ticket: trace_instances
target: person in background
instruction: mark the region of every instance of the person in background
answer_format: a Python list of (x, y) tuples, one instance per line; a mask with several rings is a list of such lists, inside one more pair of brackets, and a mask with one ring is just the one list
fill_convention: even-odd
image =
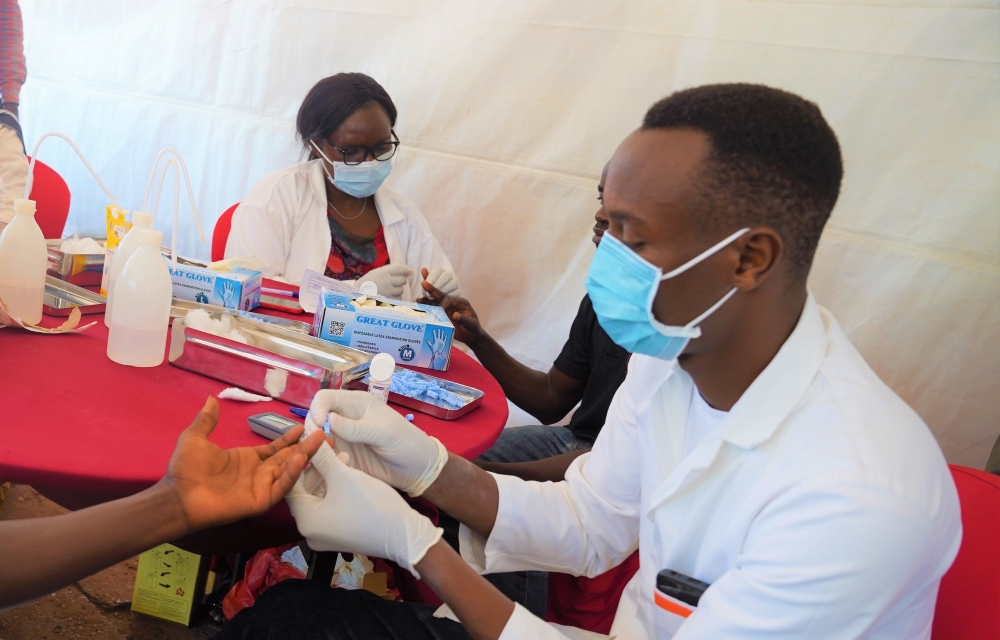
[(264, 513), (288, 492), (324, 439), (320, 433), (299, 441), (304, 429), (297, 427), (288, 431), (283, 438), (266, 445), (223, 450), (208, 440), (218, 420), (219, 405), (211, 396), (192, 424), (182, 432), (163, 478), (150, 488), (132, 496), (58, 516), (0, 522), (0, 547), (3, 557), (0, 567), (0, 609), (28, 602), (164, 542), (174, 540), (204, 528), (216, 526)]
[[(483, 365), (498, 381), (510, 401), (539, 420), (541, 425), (513, 427), (504, 430), (495, 445), (476, 461), (485, 470), (538, 481), (560, 481), (572, 460), (590, 449), (603, 425), (614, 394), (626, 377), (629, 353), (613, 342), (597, 321), (589, 296), (584, 296), (563, 349), (548, 372), (537, 371), (516, 361), (482, 326), (471, 304), (464, 298), (446, 294), (425, 281), (423, 288), (448, 314), (456, 329), (455, 337), (469, 346)], [(602, 205), (595, 214), (593, 243), (598, 246), (609, 223)], [(579, 406), (567, 426), (545, 426), (562, 420), (579, 402)], [(608, 170), (605, 166), (598, 187), (598, 201), (602, 201), (605, 176)]]
[(23, 49), (23, 32), (21, 12), (17, 0), (0, 0), (0, 99), (2, 103), (0, 110), (0, 176), (4, 188), (0, 196), (0, 231), (13, 217), (13, 201), (22, 197), (27, 177), (28, 162), (19, 121), (19, 92), (26, 79), (26, 67)]
[[(508, 600), (477, 573), (536, 569), (594, 576), (620, 563), (638, 547), (641, 567), (625, 591), (610, 635), (617, 640), (672, 638), (679, 640), (827, 638), (880, 640), (929, 639), (940, 580), (955, 558), (962, 540), (958, 496), (942, 452), (926, 425), (867, 365), (830, 312), (820, 306), (806, 285), (821, 233), (838, 198), (843, 172), (839, 142), (817, 106), (792, 93), (760, 85), (720, 84), (680, 90), (649, 108), (640, 128), (623, 140), (610, 162), (603, 198), (610, 225), (590, 266), (586, 289), (606, 333), (634, 355), (592, 451), (574, 460), (561, 483), (539, 483), (487, 472), (444, 450), (440, 443), (364, 392), (324, 390), (316, 394), (305, 424), (310, 432), (328, 420), (337, 453), (324, 442), (312, 462), (325, 481), (325, 496), (311, 494), (300, 481), (285, 499), (311, 549), (348, 549), (393, 560), (431, 585), (462, 624), (430, 616), (426, 605), (385, 601), (372, 593), (325, 589), (304, 581), (286, 581), (269, 590), (229, 636), (243, 640), (300, 637), (346, 638), (527, 639), (608, 638), (546, 623)], [(404, 502), (397, 489), (427, 500), (461, 520), (461, 557), (441, 539), (442, 531)], [(254, 618), (295, 621), (323, 632), (290, 634), (274, 624), (254, 626)]]
[(394, 130), (398, 110), (382, 86), (362, 73), (342, 73), (320, 80), (308, 93), (297, 114), (297, 134), (310, 160), (262, 177), (234, 212), (225, 258), (252, 256), (262, 261), (264, 276), (296, 284), (300, 282), (306, 269), (356, 285), (369, 280), (377, 285), (379, 295), (410, 300), (421, 294), (422, 269), (427, 269), (427, 281), (446, 293), (457, 294), (460, 286), (452, 266), (416, 205), (398, 192), (383, 186), (400, 142)]

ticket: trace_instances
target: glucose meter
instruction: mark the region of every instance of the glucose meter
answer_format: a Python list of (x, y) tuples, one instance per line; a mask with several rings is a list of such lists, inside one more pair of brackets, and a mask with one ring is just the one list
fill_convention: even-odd
[(249, 417), (248, 422), (252, 431), (270, 440), (280, 439), (290, 428), (303, 425), (276, 413), (269, 412), (267, 413), (257, 414)]

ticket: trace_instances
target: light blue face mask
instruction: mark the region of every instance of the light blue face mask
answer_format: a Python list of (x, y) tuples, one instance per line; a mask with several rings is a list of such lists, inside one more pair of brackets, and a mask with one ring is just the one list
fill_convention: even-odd
[(313, 147), (333, 168), (333, 175), (330, 174), (325, 165), (322, 166), (329, 182), (340, 191), (357, 198), (365, 198), (374, 194), (388, 176), (392, 169), (392, 160), (383, 161), (373, 160), (354, 165), (331, 161), (315, 142), (310, 141)]
[(696, 326), (720, 307), (738, 290), (734, 287), (716, 303), (685, 326), (666, 325), (656, 320), (653, 314), (652, 307), (660, 282), (683, 273), (716, 253), (747, 232), (749, 227), (733, 234), (683, 265), (665, 274), (657, 267), (645, 260), (609, 233), (605, 233), (589, 269), (586, 287), (599, 323), (613, 341), (629, 352), (642, 354), (665, 360), (674, 360), (681, 354), (691, 339), (700, 337), (702, 331)]

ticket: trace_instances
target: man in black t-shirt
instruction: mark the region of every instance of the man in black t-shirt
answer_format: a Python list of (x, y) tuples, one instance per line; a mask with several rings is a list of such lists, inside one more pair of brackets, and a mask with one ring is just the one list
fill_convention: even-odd
[[(440, 303), (456, 327), (455, 338), (467, 344), (490, 373), (498, 380), (508, 399), (540, 421), (541, 425), (506, 428), (495, 445), (477, 461), (485, 470), (517, 476), (530, 480), (562, 480), (566, 469), (574, 458), (589, 450), (603, 425), (614, 394), (625, 378), (629, 353), (611, 340), (599, 324), (588, 296), (584, 297), (572, 325), (569, 337), (553, 366), (547, 373), (535, 370), (522, 364), (509, 355), (482, 327), (470, 303), (464, 298), (446, 296), (424, 283), (428, 296)], [(602, 207), (596, 212), (593, 242), (598, 245), (608, 224)], [(566, 427), (542, 426), (561, 421), (579, 403), (579, 407)], [(602, 172), (598, 199), (602, 202), (604, 177)]]

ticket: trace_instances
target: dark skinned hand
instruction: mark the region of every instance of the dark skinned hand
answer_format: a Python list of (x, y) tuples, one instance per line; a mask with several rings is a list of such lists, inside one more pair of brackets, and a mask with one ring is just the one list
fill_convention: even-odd
[(434, 287), (425, 280), (421, 284), (427, 295), (436, 304), (442, 307), (455, 327), (455, 339), (470, 345), (481, 339), (485, 334), (477, 315), (469, 301), (462, 297), (447, 295)]
[(309, 458), (317, 451), (323, 440), (323, 434), (318, 432), (299, 443), (304, 428), (300, 426), (289, 430), (282, 438), (265, 445), (227, 449), (220, 448), (208, 439), (218, 422), (219, 406), (216, 398), (210, 397), (191, 425), (180, 436), (162, 482), (176, 493), (189, 526), (193, 529), (215, 526), (263, 513), (285, 496), (301, 473)]

